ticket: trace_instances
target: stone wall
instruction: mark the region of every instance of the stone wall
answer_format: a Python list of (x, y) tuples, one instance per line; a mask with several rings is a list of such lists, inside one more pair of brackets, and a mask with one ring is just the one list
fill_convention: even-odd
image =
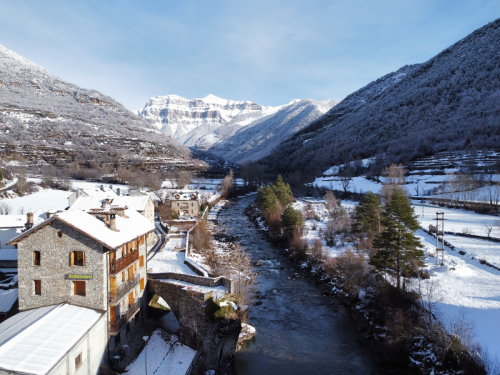
[[(82, 306), (103, 310), (107, 310), (107, 265), (106, 256), (101, 245), (87, 236), (59, 221), (56, 220), (24, 238), (18, 245), (19, 293), (19, 309), (23, 310), (66, 302)], [(92, 275), (92, 279), (86, 280), (86, 296), (74, 295), (73, 281), (67, 278), (69, 274)], [(71, 251), (83, 251), (85, 255), (85, 266), (71, 266)], [(41, 253), (41, 266), (33, 266), (33, 254), (35, 250)], [(34, 280), (41, 280), (41, 295), (35, 295)], [(59, 230), (62, 235), (58, 235)]]
[(179, 334), (180, 342), (194, 349), (197, 349), (203, 346), (205, 337), (205, 298), (210, 298), (204, 294), (187, 290), (183, 290), (183, 286), (176, 285), (159, 281), (160, 280), (148, 279), (148, 285), (149, 291), (159, 295), (167, 302), (178, 321), (180, 326)]
[(148, 273), (148, 279), (172, 279), (190, 283), (197, 285), (209, 287), (224, 286), (228, 291), (228, 293), (234, 293), (235, 289), (235, 285), (234, 281), (222, 276), (214, 278), (174, 273)]

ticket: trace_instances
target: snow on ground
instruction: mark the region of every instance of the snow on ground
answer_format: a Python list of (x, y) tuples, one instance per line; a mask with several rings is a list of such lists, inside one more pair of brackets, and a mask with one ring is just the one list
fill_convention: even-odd
[(162, 330), (155, 330), (145, 347), (134, 362), (127, 367), (124, 374), (131, 375), (145, 375), (145, 362), (147, 354), (147, 369), (148, 374), (177, 375), (184, 375), (187, 371), (191, 363), (195, 356), (196, 351), (186, 346), (179, 343), (177, 336), (165, 334)]
[(197, 285), (190, 283), (178, 280), (170, 279), (157, 279), (160, 281), (179, 286), (183, 287), (183, 290), (187, 290), (195, 292), (207, 294), (208, 293), (213, 293), (214, 300), (217, 300), (223, 297), (227, 293), (227, 289), (223, 286), (210, 287)]
[(175, 248), (185, 246), (185, 238), (169, 238), (169, 240), (163, 249), (156, 254), (152, 259), (148, 261), (148, 271), (152, 273), (164, 273), (168, 272), (192, 275), (196, 275), (184, 262), (185, 252), (175, 251)]
[[(474, 322), (476, 327), (476, 340), (489, 351), (492, 357), (500, 358), (500, 344), (498, 338), (500, 334), (500, 292), (500, 272), (490, 267), (483, 265), (467, 256), (463, 256), (445, 246), (445, 266), (435, 266), (436, 259), (428, 254), (435, 255), (435, 238), (420, 230), (418, 234), (421, 241), (425, 247), (427, 268), (431, 276), (429, 280), (422, 280), (423, 291), (429, 283), (434, 282), (437, 286), (437, 290), (432, 300), (437, 301), (437, 305), (441, 318), (446, 321), (452, 319), (462, 313), (466, 313), (466, 318)], [(457, 237), (457, 244), (462, 240), (469, 240), (461, 237)], [(500, 251), (498, 244), (496, 248)]]
[(487, 236), (485, 223), (493, 227), (493, 229), (490, 235), (493, 237), (500, 238), (500, 226), (495, 226), (495, 223), (499, 221), (499, 217), (491, 215), (484, 215), (461, 209), (454, 209), (442, 207), (435, 208), (426, 206), (415, 206), (415, 212), (419, 217), (419, 221), (423, 227), (428, 228), (429, 225), (436, 225), (436, 212), (443, 212), (445, 220), (445, 231), (448, 231), (458, 233), (462, 233), (464, 229), (468, 228), (470, 230), (471, 234), (483, 236)]
[[(348, 248), (353, 248), (353, 244), (348, 242), (343, 242), (339, 237), (335, 246), (331, 247), (326, 245), (326, 242), (323, 238), (322, 232), (326, 230), (329, 219), (329, 214), (325, 206), (325, 200), (314, 198), (304, 198), (293, 203), (293, 208), (302, 212), (303, 214), (308, 206), (314, 211), (319, 220), (313, 219), (305, 220), (305, 230), (302, 237), (303, 239), (308, 241), (309, 246), (312, 247), (314, 241), (320, 240), (322, 244), (322, 253), (329, 257), (335, 257)], [(357, 203), (350, 201), (342, 201), (342, 205), (348, 212), (352, 211)]]
[[(358, 177), (353, 177), (349, 185), (347, 190), (352, 192), (365, 193), (369, 191), (376, 193), (378, 193), (382, 186), (382, 184), (366, 179), (363, 175)], [(343, 190), (342, 183), (340, 177), (334, 177), (331, 176), (327, 177), (320, 177), (316, 178), (312, 184), (316, 186), (334, 190)]]
[(120, 187), (120, 193), (123, 194), (128, 194), (129, 192), (129, 187), (128, 185), (118, 184), (114, 184), (99, 182), (92, 182), (80, 180), (71, 180), (72, 188), (76, 190), (77, 189), (87, 189), (98, 188), (102, 185), (109, 187), (109, 186), (113, 186), (113, 191)]
[(47, 189), (41, 189), (37, 192), (26, 196), (0, 200), (10, 206), (12, 214), (17, 214), (23, 211), (26, 213), (30, 211), (35, 212), (35, 216), (39, 216), (44, 215), (45, 212), (53, 210), (64, 210), (68, 205), (68, 197), (73, 193), (70, 191), (57, 190)]
[[(449, 321), (463, 312), (467, 318), (475, 323), (476, 329), (476, 340), (490, 352), (491, 356), (500, 359), (500, 319), (500, 272), (490, 267), (480, 264), (479, 260), (483, 259), (495, 265), (500, 267), (500, 243), (485, 240), (449, 235), (445, 235), (445, 239), (456, 247), (454, 251), (445, 246), (445, 266), (436, 266), (435, 250), (436, 244), (436, 239), (420, 229), (417, 234), (425, 248), (426, 257), (425, 262), (431, 277), (427, 280), (423, 280), (421, 292), (426, 294), (427, 286), (434, 282), (437, 290), (434, 296), (440, 316), (445, 321)], [(428, 228), (429, 224), (435, 225), (436, 212), (445, 212), (445, 231), (462, 232), (463, 227), (468, 227), (474, 234), (486, 236), (484, 223), (493, 224), (497, 217), (489, 215), (481, 215), (467, 210), (414, 206), (421, 227)], [(303, 238), (311, 245), (314, 240), (321, 239), (323, 246), (323, 254), (333, 257), (352, 245), (347, 243), (342, 246), (341, 242), (334, 247), (327, 247), (321, 237), (320, 228), (325, 228), (328, 218), (326, 210), (321, 201), (306, 198), (293, 204), (294, 208), (304, 211), (309, 202), (321, 221), (311, 220), (306, 220), (305, 224), (307, 231)], [(344, 207), (351, 210), (355, 208), (356, 202), (342, 201)], [(496, 227), (491, 234), (492, 237), (500, 237), (500, 228)], [(459, 250), (466, 251), (465, 255), (459, 255)]]

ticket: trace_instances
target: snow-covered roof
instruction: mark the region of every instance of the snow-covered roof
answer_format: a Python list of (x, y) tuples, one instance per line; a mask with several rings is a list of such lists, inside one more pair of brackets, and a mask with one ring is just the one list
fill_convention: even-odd
[(27, 219), (26, 215), (0, 215), (0, 228), (20, 228), (24, 227), (25, 222), (26, 224)]
[(58, 213), (49, 219), (27, 231), (10, 241), (9, 244), (14, 244), (20, 242), (24, 236), (28, 235), (55, 220), (59, 220), (80, 231), (97, 241), (108, 248), (115, 249), (143, 235), (155, 230), (155, 225), (136, 211), (131, 209), (126, 209), (124, 218), (116, 214), (116, 228), (118, 231), (111, 230), (107, 224), (94, 216), (84, 211), (69, 211)]
[(112, 189), (106, 186), (103, 186), (103, 188), (95, 187), (96, 188), (79, 189), (79, 192), (80, 191), (88, 195), (88, 196), (105, 198), (108, 197), (115, 197), (117, 196), (116, 192)]
[(97, 323), (103, 313), (90, 309), (66, 304), (62, 304), (30, 310), (17, 314), (0, 324), (0, 368), (10, 371), (29, 374), (47, 374), (66, 354), (72, 348), (77, 344), (83, 335)]
[(169, 199), (174, 201), (177, 200), (198, 200), (199, 198), (199, 193), (196, 191), (190, 192), (192, 191), (177, 191), (172, 193)]
[[(110, 198), (111, 202), (109, 203), (113, 206), (118, 206), (122, 207), (126, 206), (130, 209), (138, 211), (144, 211), (150, 198), (148, 195), (141, 195), (137, 196), (117, 196)], [(79, 211), (93, 209), (101, 207), (102, 201), (107, 198), (96, 196), (90, 197), (81, 197), (77, 198), (73, 204), (69, 209), (69, 211)]]
[(18, 290), (19, 289), (15, 288), (14, 289), (2, 290), (0, 290), (0, 313), (5, 313), (9, 312), (12, 308), (12, 307), (18, 298)]

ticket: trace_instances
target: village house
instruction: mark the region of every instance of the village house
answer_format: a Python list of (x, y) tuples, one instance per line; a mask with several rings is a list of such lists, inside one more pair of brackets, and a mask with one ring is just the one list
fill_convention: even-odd
[(113, 198), (121, 195), (124, 192), (121, 192), (120, 188), (117, 188), (115, 192), (112, 185), (107, 186), (101, 185), (98, 187), (83, 189), (78, 189), (72, 194), (68, 198), (68, 206), (72, 206), (75, 201), (80, 197), (95, 197), (100, 199), (109, 198)]
[(200, 212), (200, 196), (198, 192), (194, 192), (176, 191), (167, 198), (167, 202), (169, 202), (172, 212), (177, 213), (181, 217), (195, 217), (199, 216)]
[[(112, 205), (108, 199), (101, 207), (85, 210), (59, 212), (10, 241), (10, 245), (16, 244), (18, 248), (19, 310), (24, 311), (57, 305), (66, 304), (77, 306), (99, 312), (105, 312), (106, 319), (109, 323), (105, 326), (108, 357), (112, 356), (116, 349), (127, 342), (127, 336), (135, 327), (146, 308), (147, 255), (148, 237), (155, 229), (154, 224), (135, 210), (125, 206)], [(16, 318), (19, 314), (0, 324), (0, 336), (2, 325)]]

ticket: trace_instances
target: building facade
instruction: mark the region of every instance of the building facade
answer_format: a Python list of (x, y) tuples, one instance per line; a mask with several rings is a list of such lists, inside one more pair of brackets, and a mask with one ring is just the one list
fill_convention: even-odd
[(195, 217), (199, 216), (200, 212), (200, 198), (198, 192), (186, 193), (188, 192), (178, 191), (180, 192), (175, 192), (168, 198), (167, 202), (169, 202), (173, 213), (177, 213), (181, 217)]
[(125, 207), (108, 205), (86, 211), (70, 211), (58, 213), (12, 240), (10, 244), (17, 244), (18, 250), (19, 310), (24, 310), (64, 303), (106, 311), (109, 323), (107, 329), (110, 338), (108, 347), (111, 352), (126, 341), (127, 334), (135, 324), (140, 313), (147, 305), (145, 290), (147, 279), (147, 255), (148, 237), (154, 230), (154, 224), (136, 211)]

